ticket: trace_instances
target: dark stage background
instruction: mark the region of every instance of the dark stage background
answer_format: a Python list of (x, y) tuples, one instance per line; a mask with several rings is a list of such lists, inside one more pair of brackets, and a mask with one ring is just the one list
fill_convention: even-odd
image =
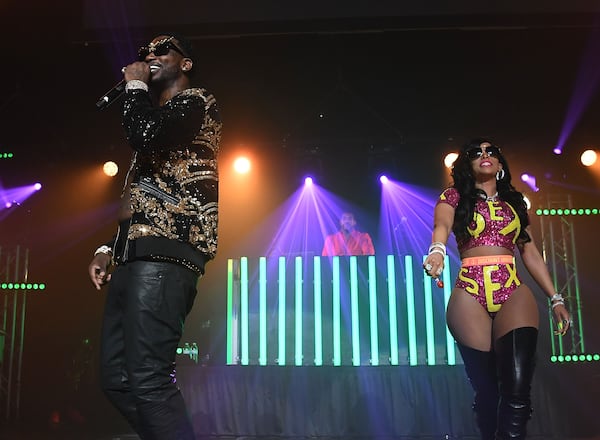
[[(14, 159), (0, 161), (0, 185), (5, 189), (42, 181), (43, 189), (13, 211), (0, 210), (0, 246), (22, 245), (30, 249), (30, 281), (48, 283), (44, 293), (28, 295), (19, 426), (7, 438), (105, 438), (128, 430), (97, 389), (95, 361), (104, 294), (93, 290), (86, 273), (92, 251), (112, 233), (122, 174), (110, 182), (97, 177), (97, 166), (110, 158), (126, 169), (130, 153), (124, 142), (117, 106), (99, 114), (93, 106), (98, 98), (120, 79), (120, 68), (131, 60), (136, 48), (157, 33), (174, 30), (189, 36), (200, 51), (201, 83), (213, 91), (221, 107), (224, 126), (221, 160), (221, 211), (219, 256), (210, 264), (186, 327), (185, 342), (207, 337), (202, 323), (213, 322), (207, 344), (211, 357), (206, 368), (182, 362), (180, 379), (202, 436), (227, 438), (280, 437), (397, 438), (468, 438), (473, 435), (466, 382), (461, 367), (269, 368), (224, 366), (225, 262), (253, 251), (243, 245), (263, 220), (296, 190), (300, 181), (299, 157), (315, 153), (321, 160), (320, 185), (378, 217), (379, 187), (369, 158), (383, 156), (396, 180), (437, 190), (448, 184), (441, 157), (472, 136), (489, 136), (502, 146), (516, 177), (526, 170), (540, 176), (536, 206), (544, 205), (547, 195), (571, 196), (575, 206), (600, 207), (599, 175), (578, 165), (583, 146), (598, 148), (600, 107), (596, 88), (600, 74), (598, 6), (596, 1), (496, 2), (401, 2), (304, 2), (290, 5), (279, 2), (134, 2), (70, 0), (62, 3), (9, 1), (0, 3), (0, 27), (4, 42), (1, 75), (4, 93), (0, 99), (0, 151), (14, 151)], [(599, 420), (591, 413), (599, 401), (600, 363), (550, 364), (548, 343), (542, 340), (534, 394), (536, 405), (531, 431), (540, 439), (600, 436)], [(598, 216), (574, 220), (588, 352), (599, 352), (597, 276)], [(262, 183), (250, 199), (239, 201), (230, 169), (232, 159), (242, 151), (253, 156)], [(551, 151), (563, 134), (567, 142), (560, 158)], [(533, 218), (534, 231), (539, 237), (539, 222)]]

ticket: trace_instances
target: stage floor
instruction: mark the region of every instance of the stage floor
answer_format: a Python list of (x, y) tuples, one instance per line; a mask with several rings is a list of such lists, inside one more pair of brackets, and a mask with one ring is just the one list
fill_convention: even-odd
[[(477, 440), (478, 436), (470, 408), (471, 391), (462, 366), (369, 367), (185, 366), (178, 369), (178, 380), (194, 424), (198, 440)], [(528, 427), (530, 440), (600, 440), (600, 421), (597, 415), (597, 404), (600, 400), (600, 363), (561, 365), (540, 362), (532, 389), (534, 412)], [(51, 423), (23, 410), (20, 424), (0, 424), (0, 440), (132, 440), (137, 438), (100, 392), (95, 389), (62, 411), (60, 423)]]

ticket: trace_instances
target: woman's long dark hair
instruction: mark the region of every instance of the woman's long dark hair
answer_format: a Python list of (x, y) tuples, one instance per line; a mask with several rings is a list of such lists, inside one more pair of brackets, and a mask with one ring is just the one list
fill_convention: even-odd
[[(459, 244), (471, 238), (467, 228), (473, 220), (474, 211), (477, 200), (486, 195), (484, 191), (475, 187), (475, 181), (472, 168), (472, 162), (467, 155), (467, 151), (479, 147), (483, 143), (494, 144), (489, 139), (477, 138), (471, 140), (464, 145), (453, 165), (452, 171), (453, 187), (460, 193), (460, 199), (454, 215), (453, 231)], [(525, 243), (531, 241), (530, 235), (524, 230), (529, 224), (526, 204), (522, 193), (516, 190), (511, 183), (511, 175), (509, 167), (504, 157), (500, 152), (499, 159), (505, 174), (502, 179), (497, 180), (498, 197), (512, 206), (520, 219), (521, 227), (520, 235), (517, 239), (519, 243)]]

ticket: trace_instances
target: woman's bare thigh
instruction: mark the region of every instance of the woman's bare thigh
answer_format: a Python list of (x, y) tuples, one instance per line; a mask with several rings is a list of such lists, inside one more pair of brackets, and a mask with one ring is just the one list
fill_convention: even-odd
[(492, 319), (487, 312), (474, 297), (463, 289), (457, 289), (455, 288), (452, 293), (447, 306), (446, 315), (447, 324), (451, 333), (460, 344), (482, 351), (490, 351), (492, 346)]
[(539, 327), (539, 313), (535, 299), (531, 290), (528, 286), (523, 284), (515, 290), (497, 313), (493, 323), (493, 330), (494, 340), (517, 328), (526, 327)]

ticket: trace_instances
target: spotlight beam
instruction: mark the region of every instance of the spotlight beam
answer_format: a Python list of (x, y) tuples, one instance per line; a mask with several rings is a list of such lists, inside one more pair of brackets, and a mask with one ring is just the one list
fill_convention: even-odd
[(587, 107), (590, 100), (594, 95), (600, 81), (600, 63), (597, 62), (597, 57), (600, 41), (600, 31), (595, 28), (588, 41), (588, 44), (581, 62), (577, 77), (574, 82), (575, 87), (569, 103), (564, 122), (556, 145), (554, 148), (554, 154), (561, 154), (563, 149), (575, 126), (580, 119), (582, 114)]

